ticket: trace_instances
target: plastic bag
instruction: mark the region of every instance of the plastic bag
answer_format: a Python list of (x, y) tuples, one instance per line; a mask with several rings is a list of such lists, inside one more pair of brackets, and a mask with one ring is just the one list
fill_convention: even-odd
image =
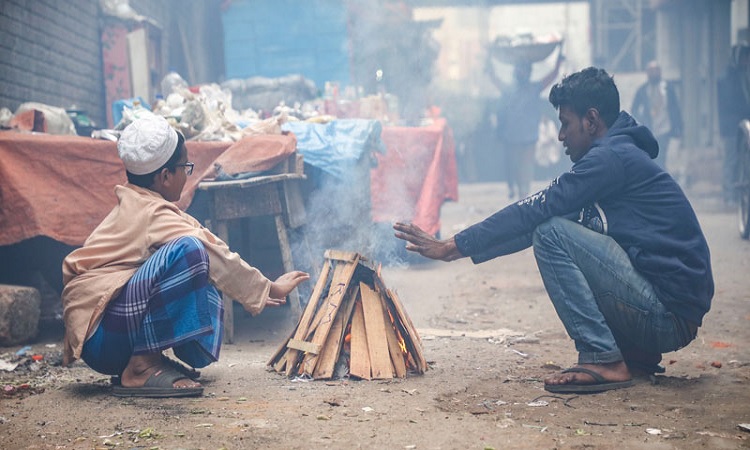
[(170, 71), (161, 81), (160, 85), (161, 89), (161, 95), (166, 98), (173, 93), (179, 93), (183, 89), (188, 88), (188, 84), (178, 73), (174, 71)]

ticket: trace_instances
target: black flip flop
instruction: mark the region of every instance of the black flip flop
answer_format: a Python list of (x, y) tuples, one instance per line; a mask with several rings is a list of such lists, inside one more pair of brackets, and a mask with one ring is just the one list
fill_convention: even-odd
[(626, 364), (630, 370), (635, 370), (643, 372), (649, 375), (657, 374), (662, 374), (666, 372), (666, 368), (659, 364), (652, 364), (636, 361), (631, 361), (625, 360)]
[(572, 367), (561, 372), (564, 373), (581, 373), (589, 375), (594, 379), (594, 383), (582, 384), (574, 384), (574, 383), (555, 385), (556, 384), (545, 384), (543, 389), (553, 393), (596, 393), (611, 390), (629, 387), (633, 385), (633, 380), (621, 381), (608, 381), (598, 373), (586, 368), (580, 367)]
[(203, 387), (181, 388), (177, 388), (172, 385), (177, 381), (190, 378), (171, 367), (167, 366), (154, 372), (147, 380), (143, 387), (126, 387), (119, 385), (113, 386), (112, 391), (113, 395), (119, 397), (139, 397), (154, 398), (183, 397), (202, 396), (204, 389)]
[[(162, 355), (162, 361), (192, 380), (194, 381), (198, 381), (201, 375), (201, 372), (191, 367), (189, 367), (175, 360), (170, 358), (165, 355)], [(116, 375), (110, 377), (110, 382), (112, 386), (121, 385), (121, 380), (120, 376)]]
[(172, 359), (165, 355), (162, 355), (162, 360), (192, 380), (197, 381), (201, 375), (200, 371), (193, 368), (185, 365), (176, 360)]

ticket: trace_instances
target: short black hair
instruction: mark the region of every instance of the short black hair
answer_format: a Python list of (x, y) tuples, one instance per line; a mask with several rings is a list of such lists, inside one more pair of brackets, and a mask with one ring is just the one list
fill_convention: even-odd
[(549, 95), (549, 101), (558, 111), (561, 106), (569, 106), (582, 118), (590, 108), (596, 109), (607, 126), (611, 127), (619, 115), (620, 109), (620, 101), (619, 92), (612, 77), (604, 69), (589, 67), (580, 71), (567, 76), (559, 83), (553, 86)]
[(154, 177), (166, 167), (170, 172), (174, 173), (176, 169), (176, 165), (182, 156), (184, 151), (184, 147), (185, 139), (182, 133), (178, 132), (178, 139), (176, 147), (172, 155), (166, 163), (151, 173), (140, 175), (133, 174), (128, 171), (126, 173), (128, 182), (139, 187), (148, 188), (153, 184)]

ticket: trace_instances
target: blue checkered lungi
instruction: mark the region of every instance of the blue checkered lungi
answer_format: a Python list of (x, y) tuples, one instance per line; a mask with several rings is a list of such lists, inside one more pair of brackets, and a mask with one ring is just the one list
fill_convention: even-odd
[(84, 345), (82, 358), (90, 367), (98, 372), (110, 375), (120, 375), (127, 365), (131, 355), (155, 353), (171, 348), (178, 358), (192, 367), (200, 368), (218, 360), (223, 330), (223, 302), (218, 292), (208, 279), (209, 261), (203, 244), (195, 237), (181, 237), (168, 243), (155, 252), (138, 270), (118, 295), (108, 305), (97, 329)]

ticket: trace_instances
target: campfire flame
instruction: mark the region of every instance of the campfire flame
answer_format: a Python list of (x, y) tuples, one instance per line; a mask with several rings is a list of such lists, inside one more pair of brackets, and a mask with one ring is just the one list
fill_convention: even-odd
[(347, 324), (346, 331), (344, 338), (344, 346), (345, 350), (350, 351), (351, 349), (351, 344), (352, 334), (351, 332), (352, 326), (351, 322)]
[(397, 325), (395, 320), (390, 310), (387, 310), (388, 314), (391, 324), (391, 326), (395, 332), (398, 342), (399, 347), (401, 351), (407, 368), (411, 368), (412, 366), (410, 363), (409, 353), (407, 348), (406, 341), (403, 336)]

